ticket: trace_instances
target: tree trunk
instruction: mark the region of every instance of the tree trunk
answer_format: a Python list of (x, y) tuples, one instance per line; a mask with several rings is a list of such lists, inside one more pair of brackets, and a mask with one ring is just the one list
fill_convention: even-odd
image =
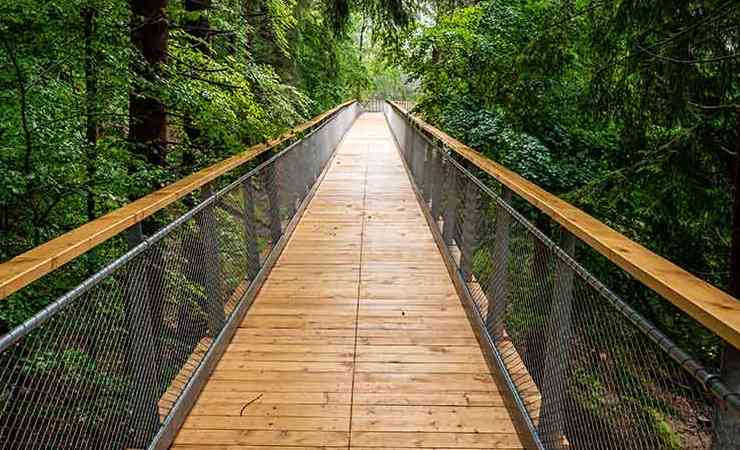
[(87, 218), (89, 222), (96, 218), (96, 208), (94, 191), (95, 167), (97, 156), (97, 142), (99, 133), (97, 95), (98, 96), (96, 58), (93, 43), (96, 31), (96, 17), (97, 11), (91, 7), (82, 10), (83, 19), (85, 50), (85, 64), (86, 112), (86, 174), (87, 182), (86, 205)]
[[(191, 46), (204, 54), (210, 54), (209, 40), (211, 35), (210, 24), (208, 17), (206, 13), (211, 7), (211, 0), (184, 0), (184, 8), (187, 12), (194, 13), (200, 13), (194, 18), (189, 18), (185, 21), (184, 26), (185, 31), (193, 37)], [(193, 171), (197, 162), (193, 147), (202, 144), (202, 131), (195, 125), (191, 115), (186, 115), (183, 121), (184, 132), (188, 137), (190, 145), (183, 151), (182, 171), (188, 173)]]
[[(732, 222), (729, 267), (730, 271), (729, 284), (729, 293), (735, 297), (740, 299), (740, 197), (738, 189), (740, 185), (740, 106), (736, 111), (736, 145), (732, 171)], [(718, 409), (715, 416), (713, 450), (725, 450), (736, 449), (735, 445), (740, 437), (740, 420), (734, 413)], [(722, 353), (720, 372), (724, 382), (731, 391), (740, 392), (740, 350), (729, 344), (725, 344)]]
[(161, 71), (161, 65), (167, 62), (168, 38), (168, 26), (165, 9), (169, 0), (129, 0), (132, 15), (131, 22), (131, 41), (140, 54), (142, 61), (134, 61), (133, 65), (136, 78), (133, 82), (129, 105), (129, 138), (133, 152), (145, 158), (149, 163), (160, 166), (166, 166), (167, 136), (167, 113), (165, 105), (156, 94), (143, 86), (142, 80), (154, 82), (157, 74)]

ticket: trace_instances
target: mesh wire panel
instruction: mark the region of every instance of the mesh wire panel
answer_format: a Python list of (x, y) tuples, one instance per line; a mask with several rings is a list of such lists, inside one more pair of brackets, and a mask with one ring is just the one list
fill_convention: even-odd
[(149, 447), (228, 320), (235, 318), (236, 308), (330, 158), (334, 149), (360, 110), (355, 103), (336, 114), (312, 133), (216, 194), (205, 189), (197, 206), (5, 337), (0, 342), (0, 449), (116, 449)]
[(366, 100), (361, 103), (361, 107), (364, 112), (383, 112), (385, 103), (384, 99), (378, 98), (371, 98)]
[(444, 148), (432, 142), (389, 104), (384, 111), (415, 185), (423, 197), (474, 304), (473, 309), (485, 325), (484, 336), (492, 342), (498, 364), (539, 447), (549, 449), (740, 449), (740, 420), (737, 407), (740, 396), (727, 390), (721, 379), (711, 374), (574, 261), (576, 239), (565, 231), (558, 246), (511, 206), (511, 192), (499, 185), (497, 193), (474, 176)]

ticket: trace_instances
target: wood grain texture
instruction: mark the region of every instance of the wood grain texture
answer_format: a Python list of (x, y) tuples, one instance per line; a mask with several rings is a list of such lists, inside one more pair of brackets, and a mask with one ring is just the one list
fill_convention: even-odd
[(274, 139), (251, 147), (240, 153), (192, 174), (75, 229), (67, 233), (0, 264), (0, 299), (5, 298), (45, 275), (53, 271), (162, 209), (217, 178), (317, 125), (354, 101), (349, 101), (322, 114)]
[(740, 301), (712, 285), (702, 280), (616, 231), (583, 211), (557, 197), (432, 126), (409, 114), (399, 106), (391, 102), (393, 107), (419, 128), (506, 186), (598, 252), (735, 347), (740, 349)]
[[(493, 379), (415, 197), (383, 116), (369, 113), (359, 118), (349, 133), (290, 240), (175, 441), (174, 449), (261, 448), (524, 448), (514, 426), (513, 416)], [(345, 207), (345, 214), (333, 213)]]

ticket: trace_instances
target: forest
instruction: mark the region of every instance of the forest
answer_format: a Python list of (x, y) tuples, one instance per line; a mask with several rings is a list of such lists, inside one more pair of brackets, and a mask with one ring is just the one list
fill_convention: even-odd
[[(740, 357), (732, 342), (675, 300), (629, 274), (630, 269), (527, 199), (477, 164), (469, 164), (410, 124), (428, 123), (726, 293), (740, 299), (740, 4), (731, 0), (0, 0), (0, 259), (2, 263), (190, 175), (263, 143), (265, 154), (186, 191), (164, 210), (135, 221), (142, 232), (135, 242), (123, 231), (0, 301), (0, 424), (0, 447), (35, 448), (37, 436), (119, 448), (142, 448), (184, 414), (179, 399), (198, 392), (203, 372), (246, 309), (281, 251), (342, 135), (330, 135), (353, 120), (362, 105), (381, 105), (383, 100), (402, 101), (409, 113), (389, 104), (373, 119), (394, 141), (411, 185), (436, 174), (435, 186), (413, 186), (438, 246), (458, 294), (477, 283), (479, 326), (477, 341), (436, 330), (421, 343), (402, 326), (460, 325), (445, 304), (373, 317), (377, 329), (398, 331), (382, 345), (406, 341), (428, 360), (480, 353), (484, 334), (501, 372), (518, 400), (537, 391), (532, 403), (517, 405), (535, 437), (542, 435), (549, 448), (735, 448), (740, 422), (725, 408), (739, 385)], [(332, 334), (338, 317), (354, 317), (352, 335), (321, 335), (354, 346), (351, 360), (277, 360), (265, 349), (266, 366), (299, 367), (305, 361), (332, 369), (294, 373), (334, 383), (335, 372), (350, 376), (350, 405), (354, 398), (362, 274), (354, 301), (324, 320)], [(380, 377), (392, 366), (396, 376), (433, 389), (457, 375), (477, 387), (494, 363), (461, 373), (446, 360), (427, 372), (395, 360), (359, 376)], [(437, 286), (425, 266), (377, 272), (386, 293), (403, 277)], [(275, 306), (278, 325), (295, 319), (295, 331), (315, 331), (297, 304)], [(459, 418), (437, 421), (430, 405), (389, 405), (430, 407), (420, 415), (435, 433)], [(296, 345), (296, 337), (257, 336), (269, 350)], [(254, 370), (245, 376), (291, 378), (293, 372)], [(737, 312), (726, 303), (722, 325), (737, 324)], [(276, 138), (308, 122), (315, 124), (276, 145)], [(367, 219), (361, 212), (360, 275)], [(370, 405), (368, 424), (384, 419)], [(402, 238), (375, 231), (397, 247)], [(690, 299), (708, 310), (714, 299)], [(454, 239), (460, 263), (448, 255)], [(675, 268), (696, 287), (706, 285)], [(403, 432), (409, 417), (396, 413)], [(62, 378), (59, 399), (51, 385)], [(288, 150), (303, 140), (303, 153)], [(323, 311), (320, 301), (303, 307)], [(26, 432), (27, 418), (39, 433)], [(404, 359), (400, 349), (387, 358)]]
[[(408, 18), (394, 17), (377, 3), (340, 4), (291, 0), (63, 1), (1, 1), (0, 6), (0, 98), (0, 260), (6, 260), (199, 169), (276, 135), (350, 98), (367, 97), (380, 88), (387, 96), (401, 98), (409, 92), (395, 72), (386, 70), (372, 50), (371, 23), (403, 24)], [(56, 274), (0, 304), (0, 332), (7, 332), (125, 249), (120, 241), (95, 251)]]
[[(496, 1), (354, 0), (73, 0), (21, 0), (0, 2), (0, 260), (4, 261), (186, 175), (266, 139), (348, 99), (381, 98), (416, 101), (414, 113), (710, 283), (737, 295), (740, 290), (732, 255), (740, 255), (740, 230), (733, 235), (732, 214), (739, 149), (740, 43), (740, 3), (722, 0), (504, 0)], [(601, 257), (587, 254), (588, 268), (676, 341), (709, 364), (718, 365), (721, 347), (717, 339), (623, 273), (616, 274)], [(0, 333), (11, 329), (125, 250), (123, 242), (111, 242), (0, 303)], [(547, 222), (533, 214), (533, 219), (547, 232)]]

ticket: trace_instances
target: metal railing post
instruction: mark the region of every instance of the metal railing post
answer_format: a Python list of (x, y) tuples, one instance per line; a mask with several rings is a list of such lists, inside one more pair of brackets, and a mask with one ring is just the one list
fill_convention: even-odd
[(244, 180), (242, 188), (244, 208), (244, 226), (247, 269), (247, 275), (250, 280), (254, 280), (260, 268), (260, 260), (257, 239), (258, 237), (256, 223), (255, 201), (254, 188), (252, 178), (248, 178)]
[[(728, 410), (719, 402), (715, 402), (715, 406), (712, 443), (712, 450), (735, 450), (740, 447), (740, 414)], [(731, 345), (725, 343), (722, 354), (720, 373), (722, 379), (731, 392), (740, 393), (740, 351)]]
[(287, 208), (287, 213), (288, 217), (292, 217), (295, 213), (296, 209), (296, 199), (298, 196), (298, 191), (300, 184), (300, 175), (297, 171), (293, 159), (294, 154), (288, 154), (281, 160), (282, 164), (280, 175), (283, 189), (282, 192), (284, 194), (286, 201), (284, 206)]
[[(148, 254), (147, 268), (136, 270), (136, 267), (130, 267), (124, 272), (123, 287), (125, 320), (128, 330), (127, 363), (130, 376), (129, 397), (133, 402), (129, 419), (130, 447), (144, 448), (160, 425), (158, 405), (159, 394), (158, 389), (161, 374), (158, 362), (161, 355), (157, 355), (156, 334), (157, 324), (156, 311), (161, 311), (161, 299), (155, 297), (157, 293), (154, 288), (153, 276), (161, 278), (160, 270), (162, 265), (153, 264)], [(124, 232), (129, 249), (134, 248), (145, 240), (140, 222)], [(137, 283), (139, 277), (144, 279)]]
[(442, 212), (442, 180), (443, 170), (442, 166), (443, 162), (442, 148), (438, 146), (434, 146), (432, 149), (432, 154), (433, 158), (432, 162), (433, 168), (431, 175), (432, 184), (431, 199), (431, 212), (435, 222), (437, 223)]
[(426, 189), (425, 185), (426, 181), (424, 176), (425, 166), (425, 162), (426, 142), (420, 136), (416, 130), (412, 128), (412, 165), (411, 169), (417, 186), (422, 193), (424, 193)]
[[(207, 303), (204, 311), (207, 315), (208, 327), (209, 336), (216, 336), (222, 328), (225, 321), (223, 291), (221, 279), (220, 249), (217, 236), (218, 228), (215, 216), (216, 210), (215, 205), (211, 204), (195, 217), (199, 229), (203, 247), (202, 261), (204, 270), (203, 283), (207, 298)], [(213, 196), (213, 190), (212, 183), (208, 183), (201, 189), (200, 196), (202, 202)]]
[[(497, 205), (495, 217), (494, 243), (491, 256), (492, 270), (487, 291), (487, 305), (486, 324), (494, 340), (503, 336), (504, 321), (510, 297), (510, 283), (508, 266), (510, 233), (512, 217), (502, 205)], [(510, 204), (512, 199), (512, 191), (506, 187), (502, 185), (501, 198), (505, 203)]]
[(450, 161), (445, 160), (445, 190), (446, 198), (444, 206), (443, 229), (443, 237), (444, 241), (448, 246), (452, 245), (455, 235), (455, 231), (457, 220), (457, 208), (459, 200), (458, 195), (458, 189), (457, 182), (458, 172), (454, 166)]
[[(542, 401), (540, 413), (540, 421), (541, 435), (544, 442), (560, 443), (565, 437), (564, 425), (567, 419), (565, 415), (565, 406), (567, 398), (569, 374), (568, 366), (570, 358), (569, 352), (571, 341), (571, 319), (573, 304), (574, 280), (574, 272), (571, 266), (558, 258), (556, 266), (556, 276), (554, 290), (554, 297), (550, 307), (550, 317), (547, 334), (547, 354), (541, 391), (542, 395)], [(575, 236), (566, 230), (561, 228), (561, 247), (569, 256), (574, 257), (576, 240)]]
[(459, 243), (460, 251), (460, 269), (462, 278), (467, 282), (473, 280), (473, 272), (474, 244), (477, 240), (477, 231), (480, 214), (479, 208), (480, 200), (480, 194), (478, 188), (475, 183), (470, 180), (466, 180), (467, 184), (464, 197), (464, 207), (461, 242)]
[(432, 175), (434, 167), (434, 149), (432, 144), (422, 137), (420, 135), (424, 149), (423, 155), (424, 159), (424, 168), (423, 177), (425, 181), (424, 188), (422, 192), (423, 197), (428, 206), (431, 204), (433, 187), (436, 180), (432, 178)]
[(407, 163), (413, 175), (413, 154), (414, 156), (413, 147), (413, 138), (414, 132), (413, 128), (411, 124), (405, 121), (405, 126), (402, 128), (404, 136), (403, 135), (404, 141), (404, 155)]
[(266, 167), (265, 187), (267, 192), (269, 205), (268, 205), (270, 221), (271, 240), (273, 244), (277, 243), (282, 235), (282, 225), (280, 212), (279, 189), (279, 182), (277, 168), (276, 170), (277, 160), (275, 163), (271, 164)]

